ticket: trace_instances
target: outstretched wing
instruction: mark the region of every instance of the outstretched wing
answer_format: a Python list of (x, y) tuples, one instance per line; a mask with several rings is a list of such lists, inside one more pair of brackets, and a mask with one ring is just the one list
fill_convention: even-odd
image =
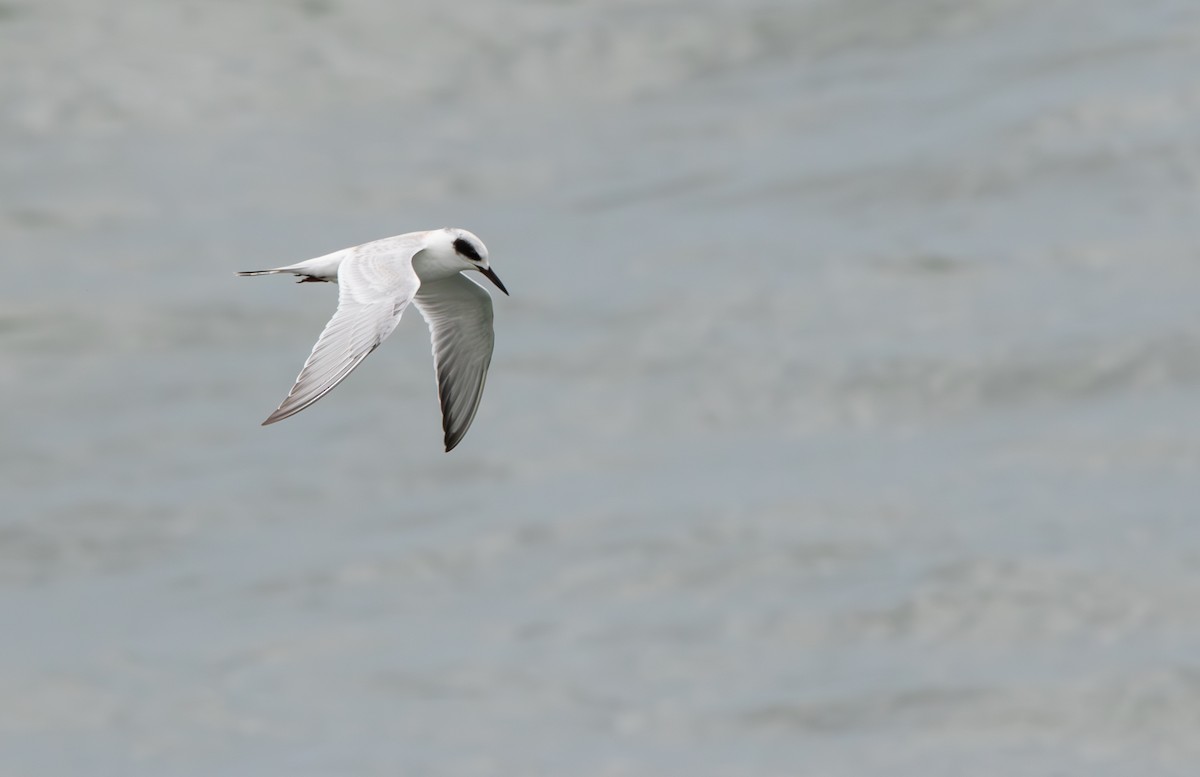
[(339, 383), (395, 329), (403, 313), (421, 284), (412, 266), (412, 258), (424, 244), (404, 244), (401, 252), (367, 245), (342, 261), (338, 269), (339, 301), (337, 310), (322, 332), (285, 400), (262, 424), (268, 425), (292, 416), (319, 400)]
[(494, 342), (492, 299), (485, 290), (462, 274), (457, 274), (448, 278), (422, 284), (413, 301), (430, 327), (443, 422), (445, 447), (448, 453), (460, 442), (473, 420), (479, 405), (492, 355)]

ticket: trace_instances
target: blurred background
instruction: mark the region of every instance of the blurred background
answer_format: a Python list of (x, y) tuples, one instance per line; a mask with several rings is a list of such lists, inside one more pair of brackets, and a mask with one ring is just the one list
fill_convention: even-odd
[[(1200, 8), (1187, 0), (693, 0), (515, 0), (506, 3), (363, 0), (188, 1), (0, 0), (0, 386), (0, 775), (445, 775), (712, 776), (1195, 775), (1200, 767), (1200, 151)], [(334, 286), (234, 276), (393, 234), (450, 225), (478, 232), (513, 297), (496, 299), (497, 352), (479, 416), (460, 448), (443, 454), (427, 330), (412, 311), (386, 345), (322, 403), (276, 427), (258, 425), (282, 398), (337, 301)]]

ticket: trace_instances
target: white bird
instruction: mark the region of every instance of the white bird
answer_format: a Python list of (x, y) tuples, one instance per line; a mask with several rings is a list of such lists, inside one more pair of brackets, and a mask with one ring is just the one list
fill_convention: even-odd
[(494, 346), (492, 299), (488, 292), (461, 273), (472, 269), (481, 273), (507, 295), (507, 289), (489, 265), (487, 249), (477, 236), (463, 229), (447, 228), (405, 234), (366, 243), (295, 264), (267, 270), (238, 272), (239, 277), (286, 273), (300, 276), (299, 282), (334, 282), (340, 284), (338, 308), (322, 332), (286, 398), (263, 422), (265, 426), (292, 416), (319, 400), (350, 374), (395, 329), (405, 308), (413, 301), (430, 328), (443, 421), (445, 450), (449, 452), (460, 442), (473, 421), (481, 398)]

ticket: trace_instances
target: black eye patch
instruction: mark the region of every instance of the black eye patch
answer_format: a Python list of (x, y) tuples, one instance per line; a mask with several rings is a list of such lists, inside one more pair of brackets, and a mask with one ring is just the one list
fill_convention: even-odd
[(479, 262), (483, 260), (472, 244), (462, 238), (458, 238), (454, 241), (453, 245), (457, 253), (472, 261)]

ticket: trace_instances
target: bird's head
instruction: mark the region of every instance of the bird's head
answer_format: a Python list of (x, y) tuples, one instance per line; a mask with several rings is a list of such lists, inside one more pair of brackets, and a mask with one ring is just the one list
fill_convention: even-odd
[(454, 228), (447, 228), (442, 231), (455, 258), (462, 263), (462, 270), (477, 270), (486, 277), (498, 288), (508, 296), (507, 290), (497, 275), (490, 267), (487, 248), (479, 238), (472, 233), (464, 229)]

